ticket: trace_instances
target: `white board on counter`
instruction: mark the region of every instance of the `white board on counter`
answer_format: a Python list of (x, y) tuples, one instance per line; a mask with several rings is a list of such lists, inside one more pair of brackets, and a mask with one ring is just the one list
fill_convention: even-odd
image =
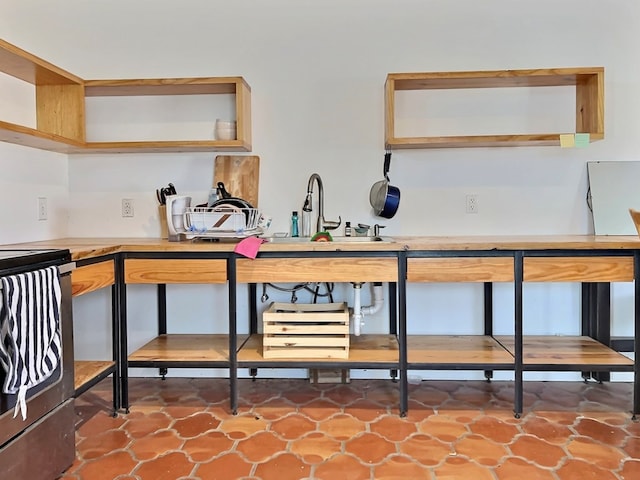
[(587, 163), (595, 235), (638, 235), (629, 213), (629, 208), (640, 210), (640, 162), (632, 161), (601, 161)]

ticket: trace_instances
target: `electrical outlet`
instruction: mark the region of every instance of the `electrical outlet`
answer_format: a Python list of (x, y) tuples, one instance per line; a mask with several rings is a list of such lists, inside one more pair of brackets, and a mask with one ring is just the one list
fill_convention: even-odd
[(466, 197), (466, 213), (469, 214), (477, 214), (479, 210), (478, 198), (478, 194), (467, 194)]
[(133, 199), (129, 199), (123, 198), (122, 201), (122, 217), (134, 217), (134, 208)]
[(37, 216), (38, 214), (38, 220), (41, 221), (47, 220), (48, 213), (47, 204), (47, 198), (45, 197), (38, 197), (37, 205), (38, 211)]

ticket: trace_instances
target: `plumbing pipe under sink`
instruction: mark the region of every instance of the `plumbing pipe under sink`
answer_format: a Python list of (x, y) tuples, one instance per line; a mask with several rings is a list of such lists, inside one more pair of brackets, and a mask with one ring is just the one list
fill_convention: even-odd
[(364, 315), (371, 315), (379, 312), (382, 308), (384, 301), (382, 289), (382, 283), (376, 282), (373, 285), (373, 304), (368, 306), (361, 306), (361, 292), (362, 282), (353, 282), (354, 294), (353, 320), (354, 330), (354, 335), (360, 336), (361, 332), (361, 327), (364, 326)]

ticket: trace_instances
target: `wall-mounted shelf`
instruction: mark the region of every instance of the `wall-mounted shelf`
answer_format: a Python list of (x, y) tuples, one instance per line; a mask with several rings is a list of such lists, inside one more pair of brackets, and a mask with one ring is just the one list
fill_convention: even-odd
[[(204, 78), (142, 79), (118, 80), (85, 80), (85, 96), (89, 97), (169, 95), (196, 95), (229, 94), (234, 95), (237, 127), (237, 140), (180, 140), (87, 142), (83, 152), (88, 153), (182, 152), (241, 151), (251, 151), (251, 89), (242, 77), (209, 77)], [(212, 118), (211, 125), (216, 121)]]
[[(0, 121), (0, 141), (62, 153), (147, 153), (180, 152), (251, 151), (251, 88), (242, 77), (215, 77), (193, 78), (107, 80), (84, 80), (0, 39), (0, 72), (4, 73), (34, 85), (36, 90), (36, 128)], [(234, 96), (237, 127), (237, 140), (171, 140), (86, 142), (85, 97), (168, 95), (207, 95), (212, 94), (229, 94)], [(212, 118), (211, 125), (216, 121)]]
[[(560, 134), (590, 133), (590, 142), (604, 139), (604, 67), (590, 67), (588, 68), (571, 68), (524, 70), (477, 71), (453, 72), (409, 73), (393, 73), (388, 75), (385, 86), (385, 148), (390, 149), (446, 148), (455, 147), (519, 146), (549, 145), (560, 146)], [(397, 137), (395, 129), (395, 95), (397, 91), (408, 90), (463, 89), (524, 87), (543, 87), (546, 86), (575, 86), (576, 102), (576, 123), (574, 132), (542, 133), (536, 134), (464, 135), (412, 137)]]
[(35, 86), (36, 104), (36, 128), (0, 121), (0, 140), (6, 142), (57, 152), (66, 153), (84, 145), (85, 132), (84, 111), (84, 83), (82, 79), (0, 39), (0, 71)]

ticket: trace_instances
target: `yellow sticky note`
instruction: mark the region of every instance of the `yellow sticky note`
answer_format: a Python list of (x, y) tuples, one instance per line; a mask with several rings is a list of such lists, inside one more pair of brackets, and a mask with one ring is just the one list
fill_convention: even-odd
[(575, 146), (578, 147), (583, 148), (588, 146), (590, 142), (590, 134), (588, 133), (576, 133), (575, 136)]
[(570, 148), (575, 146), (575, 138), (573, 134), (561, 134), (560, 137), (560, 144), (561, 148)]

